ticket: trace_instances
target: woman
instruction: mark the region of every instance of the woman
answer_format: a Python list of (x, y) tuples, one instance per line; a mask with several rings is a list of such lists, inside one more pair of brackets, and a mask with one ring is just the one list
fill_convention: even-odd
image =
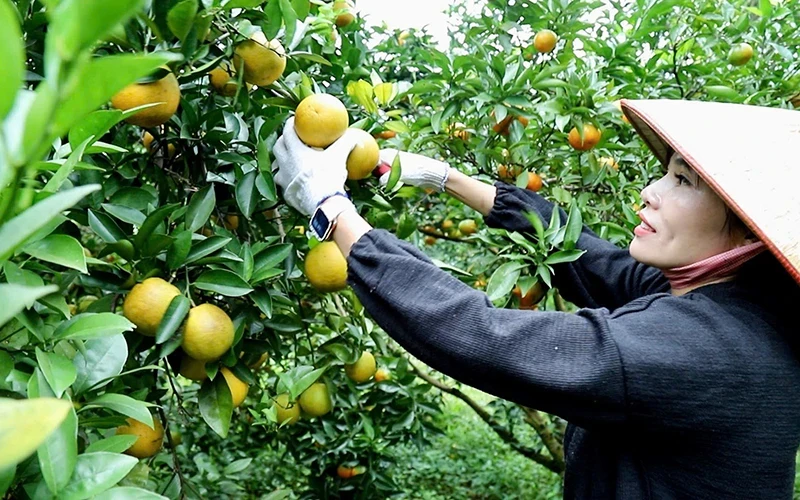
[[(408, 351), (432, 367), (463, 382), (503, 398), (561, 416), (570, 423), (565, 438), (564, 498), (701, 498), (791, 498), (800, 433), (800, 371), (796, 337), (799, 331), (791, 315), (800, 297), (800, 237), (797, 202), (791, 198), (797, 171), (800, 113), (747, 106), (679, 101), (623, 101), (624, 112), (667, 170), (663, 177), (642, 191), (644, 206), (628, 253), (584, 229), (577, 245), (587, 251), (578, 261), (557, 267), (554, 282), (565, 297), (583, 309), (573, 313), (495, 309), (485, 296), (435, 267), (418, 249), (382, 230), (373, 230), (344, 195), (345, 162), (353, 141), (347, 135), (326, 151), (314, 151), (297, 140), (291, 119), (276, 145), (277, 183), (283, 187), (287, 203), (308, 214), (321, 205), (313, 220), (318, 233), (321, 220), (335, 221), (332, 236), (348, 259), (349, 282), (374, 319)], [(536, 212), (546, 225), (553, 206), (538, 194), (502, 184), (491, 186), (470, 178), (438, 161), (401, 153), (404, 182), (447, 191), (483, 214), (487, 225), (523, 232), (531, 228), (523, 212)]]

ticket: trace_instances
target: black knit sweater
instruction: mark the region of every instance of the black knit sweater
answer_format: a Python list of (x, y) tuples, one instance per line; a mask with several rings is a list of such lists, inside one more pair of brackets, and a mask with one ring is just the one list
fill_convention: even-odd
[[(668, 283), (658, 270), (635, 262), (628, 253), (585, 229), (577, 245), (588, 252), (576, 262), (557, 266), (555, 283), (565, 297), (583, 309), (573, 313), (495, 309), (484, 293), (473, 289), (436, 267), (420, 250), (382, 230), (371, 230), (354, 245), (348, 259), (350, 284), (377, 323), (408, 351), (432, 367), (467, 384), (510, 401), (561, 416), (570, 422), (565, 439), (566, 470), (564, 482), (565, 499), (697, 498), (702, 499), (788, 499), (792, 497), (796, 452), (800, 443), (800, 365), (797, 342), (798, 328), (792, 316), (800, 298), (797, 287), (768, 253), (748, 262), (737, 281), (706, 286), (680, 297), (670, 295)], [(499, 183), (495, 205), (486, 220), (487, 225), (525, 232), (531, 228), (523, 212), (537, 212), (546, 224), (553, 206), (537, 194)]]

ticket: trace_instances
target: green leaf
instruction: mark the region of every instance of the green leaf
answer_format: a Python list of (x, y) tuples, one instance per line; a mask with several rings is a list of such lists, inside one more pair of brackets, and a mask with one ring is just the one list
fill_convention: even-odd
[(235, 190), (237, 204), (242, 214), (249, 220), (255, 208), (259, 201), (258, 192), (255, 186), (258, 173), (255, 169), (246, 174), (237, 182)]
[(0, 470), (0, 496), (4, 496), (2, 497), (5, 498), (6, 493), (14, 481), (16, 474), (16, 466), (10, 466)]
[(127, 450), (138, 440), (138, 436), (134, 435), (113, 435), (107, 438), (102, 439), (93, 443), (86, 448), (85, 453), (98, 452), (122, 453)]
[(64, 489), (59, 498), (65, 500), (80, 500), (92, 497), (106, 491), (124, 478), (138, 462), (137, 458), (121, 454), (105, 452), (93, 452), (83, 454), (77, 457), (77, 462), (71, 479)]
[(70, 128), (68, 137), (70, 145), (74, 149), (80, 144), (92, 137), (91, 144), (98, 140), (116, 124), (124, 119), (128, 113), (125, 113), (119, 110), (113, 109), (109, 110), (101, 110), (95, 111), (89, 114), (82, 120)]
[[(79, 122), (88, 114), (98, 109), (120, 90), (138, 79), (153, 73), (156, 69), (170, 61), (180, 58), (174, 54), (161, 52), (144, 55), (125, 54), (108, 56), (92, 59), (89, 63), (82, 66), (74, 85), (69, 88), (73, 90), (57, 108), (53, 122), (54, 133), (56, 137), (65, 135), (72, 125)], [(84, 23), (78, 20), (76, 25), (78, 30)], [(103, 0), (88, 0), (92, 2), (107, 3)]]
[(142, 5), (142, 0), (117, 0), (110, 2), (103, 0), (62, 0), (50, 17), (51, 22), (48, 28), (48, 38), (52, 37), (54, 41), (48, 48), (56, 48), (61, 59), (70, 61), (77, 57), (80, 52), (104, 38), (104, 35), (116, 26), (131, 17)]
[(171, 213), (182, 205), (176, 203), (163, 206), (157, 209), (149, 215), (141, 226), (134, 240), (135, 247), (139, 249), (144, 248), (155, 231)]
[(574, 250), (564, 250), (556, 252), (550, 255), (545, 259), (544, 264), (554, 265), (563, 263), (572, 262), (576, 260), (586, 252), (583, 250), (572, 249)]
[(278, 244), (264, 250), (256, 255), (254, 263), (254, 268), (256, 271), (263, 268), (271, 268), (275, 267), (286, 259), (291, 253), (293, 249), (293, 244)]
[(286, 372), (278, 374), (279, 380), (278, 391), (283, 392), (288, 391), (291, 395), (291, 399), (297, 399), (303, 392), (320, 378), (327, 368), (320, 368), (315, 370), (313, 366), (299, 365)]
[(520, 271), (525, 265), (518, 262), (507, 262), (502, 265), (493, 273), (488, 282), (486, 292), (490, 301), (494, 302), (496, 300), (503, 298), (509, 294), (516, 283), (520, 275)]
[(223, 471), (223, 474), (228, 475), (235, 474), (244, 471), (251, 463), (253, 459), (251, 458), (244, 458), (235, 461), (226, 466)]
[(141, 226), (144, 222), (146, 218), (144, 214), (138, 210), (123, 206), (111, 204), (102, 204), (103, 209), (111, 215), (124, 222), (138, 226)]
[(73, 206), (87, 195), (99, 189), (100, 185), (88, 185), (57, 193), (37, 203), (4, 224), (0, 228), (0, 263), (5, 262), (24, 241), (42, 227), (46, 226), (49, 221), (57, 216), (63, 211)]
[(109, 337), (127, 331), (132, 331), (136, 326), (124, 317), (113, 313), (82, 313), (72, 318), (71, 320), (61, 324), (56, 330), (54, 334), (54, 340), (75, 339), (94, 339), (104, 337)]
[(204, 381), (198, 394), (199, 406), (202, 418), (216, 433), (222, 437), (226, 437), (229, 430), (232, 413), (232, 398), (230, 390), (224, 378), (218, 375), (213, 380), (209, 379)]
[(267, 0), (230, 0), (225, 2), (223, 6), (224, 9), (229, 10), (236, 8), (250, 9), (256, 7), (264, 3)]
[(32, 454), (45, 441), (48, 436), (56, 430), (72, 410), (72, 406), (69, 401), (52, 398), (38, 398), (17, 400), (4, 398), (0, 398), (0, 448), (3, 452), (0, 456), (0, 470), (16, 465)]
[[(76, 397), (94, 386), (101, 387), (107, 384), (116, 376), (120, 374), (128, 357), (128, 348), (123, 334), (118, 334), (113, 336), (91, 340), (85, 342), (83, 351), (77, 353), (73, 359), (73, 363), (76, 367), (77, 377), (73, 387)], [(103, 384), (99, 382), (106, 380)]]
[(83, 273), (87, 273), (86, 262), (86, 257), (82, 246), (76, 239), (70, 236), (61, 234), (53, 234), (22, 248), (24, 252), (38, 259), (60, 265), (77, 270)]
[(18, 91), (21, 87), (25, 68), (25, 53), (22, 34), (17, 13), (12, 3), (7, 0), (0, 0), (0, 59), (3, 63), (3, 76), (0, 80), (0, 121), (8, 113), (12, 106)]
[(148, 426), (152, 429), (154, 424), (153, 423), (152, 415), (149, 409), (153, 405), (130, 397), (125, 395), (112, 393), (106, 393), (101, 396), (87, 403), (86, 406), (107, 408), (137, 420)]
[(60, 398), (68, 387), (76, 380), (77, 374), (76, 370), (71, 360), (62, 355), (55, 353), (44, 352), (37, 347), (35, 352), (38, 365), (48, 383), (52, 389), (56, 397)]
[(720, 98), (731, 101), (739, 100), (740, 94), (735, 90), (729, 87), (720, 85), (711, 85), (704, 88), (710, 96)]
[(72, 152), (68, 158), (46, 184), (42, 191), (52, 193), (56, 193), (82, 159), (83, 156), (90, 139), (87, 138), (84, 142), (78, 145)]
[(124, 487), (114, 487), (94, 497), (93, 500), (168, 500), (168, 497), (163, 496), (151, 491), (135, 487), (126, 486)]
[(198, 4), (197, 0), (183, 0), (170, 9), (167, 16), (167, 24), (171, 31), (183, 42), (193, 27), (194, 20), (198, 10)]
[[(51, 492), (57, 495), (60, 491), (67, 484), (75, 466), (75, 462), (77, 454), (77, 438), (78, 420), (73, 407), (69, 409), (65, 418), (55, 431), (51, 433), (37, 451), (38, 459), (43, 478)], [(53, 394), (41, 371), (36, 368), (28, 383), (28, 398), (52, 397)]]
[(263, 313), (267, 318), (272, 318), (272, 300), (270, 295), (265, 291), (260, 290), (251, 294), (250, 296), (257, 306)]
[(193, 195), (187, 207), (185, 218), (186, 225), (189, 232), (195, 232), (206, 224), (215, 207), (216, 203), (215, 193), (213, 184), (210, 184), (205, 187)]
[(184, 261), (184, 265), (187, 265), (208, 255), (226, 246), (232, 239), (219, 236), (212, 236), (194, 245)]
[(203, 273), (194, 281), (194, 286), (200, 289), (211, 291), (227, 296), (234, 297), (244, 296), (253, 290), (247, 282), (235, 273), (225, 270), (211, 270)]
[(47, 295), (58, 291), (58, 287), (54, 285), (32, 287), (13, 284), (0, 284), (0, 304), (4, 304), (0, 309), (0, 326), (4, 325), (20, 312), (25, 309), (31, 307), (35, 301)]
[(373, 98), (373, 88), (370, 82), (363, 80), (356, 81), (350, 81), (347, 85), (346, 89), (347, 93), (356, 103), (361, 105), (369, 113), (376, 113), (378, 108)]
[(399, 154), (394, 157), (391, 167), (391, 172), (387, 181), (385, 188), (386, 191), (391, 191), (396, 185), (400, 178), (402, 174), (402, 168)]
[(125, 234), (113, 220), (108, 216), (100, 212), (96, 212), (90, 209), (88, 212), (88, 220), (90, 228), (107, 243), (115, 243), (126, 238)]
[(170, 247), (167, 253), (166, 261), (169, 268), (173, 270), (181, 267), (188, 256), (191, 249), (192, 236), (192, 232), (188, 231), (184, 231), (177, 234), (177, 236), (173, 235), (175, 238)]
[(581, 213), (575, 201), (573, 201), (570, 207), (570, 209), (566, 224), (566, 232), (564, 242), (564, 247), (566, 250), (570, 250), (574, 248), (581, 234), (583, 227)]
[(172, 299), (158, 327), (156, 334), (156, 344), (162, 344), (171, 338), (178, 330), (189, 311), (191, 304), (188, 298), (182, 295), (178, 295)]

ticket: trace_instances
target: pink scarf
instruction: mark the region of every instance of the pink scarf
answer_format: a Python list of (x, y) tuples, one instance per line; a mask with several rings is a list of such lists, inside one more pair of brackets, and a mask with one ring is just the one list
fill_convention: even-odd
[(758, 242), (738, 247), (686, 266), (668, 269), (662, 271), (669, 281), (672, 289), (677, 290), (684, 289), (716, 279), (729, 277), (735, 274), (744, 263), (764, 251), (766, 247), (763, 242)]

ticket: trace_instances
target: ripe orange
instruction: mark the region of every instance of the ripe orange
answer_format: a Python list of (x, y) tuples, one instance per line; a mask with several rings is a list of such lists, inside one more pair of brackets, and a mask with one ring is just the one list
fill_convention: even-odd
[(234, 408), (240, 406), (245, 399), (249, 390), (249, 385), (244, 382), (237, 377), (227, 367), (223, 367), (219, 370), (228, 385), (232, 398), (232, 404)]
[(353, 7), (352, 3), (347, 0), (336, 0), (333, 5), (333, 11), (344, 11), (336, 17), (335, 23), (339, 27), (344, 27), (352, 23), (355, 18), (355, 16), (352, 11)]
[(272, 84), (279, 79), (285, 70), (287, 61), (284, 47), (276, 40), (267, 40), (263, 32), (257, 31), (247, 40), (238, 44), (235, 49), (233, 61), (236, 71), (243, 71), (243, 78), (245, 82), (262, 87)]
[(322, 382), (316, 382), (309, 387), (298, 397), (298, 402), (302, 410), (308, 415), (312, 417), (317, 417), (322, 416), (330, 412), (332, 408), (332, 401), (326, 384)]
[(391, 130), (383, 130), (385, 131), (378, 132), (372, 135), (374, 137), (378, 139), (390, 139), (395, 137), (396, 136), (396, 132)]
[(225, 62), (221, 64), (209, 72), (209, 78), (211, 87), (221, 95), (228, 97), (235, 96), (237, 89), (237, 81), (233, 74), (233, 69), (230, 64)]
[(183, 337), (181, 346), (186, 354), (199, 361), (206, 362), (215, 360), (222, 356), (231, 346), (234, 339), (234, 326), (232, 321), (225, 311), (214, 305), (206, 303), (191, 308), (183, 327)]
[(180, 295), (180, 289), (160, 278), (149, 278), (134, 286), (125, 299), (123, 306), (123, 315), (137, 326), (137, 331), (146, 336), (155, 336), (157, 329), (173, 298)]
[(382, 368), (376, 371), (374, 377), (375, 382), (382, 382), (390, 379), (391, 378), (390, 373), (386, 370)]
[(276, 416), (278, 424), (286, 423), (286, 425), (291, 425), (296, 423), (300, 418), (300, 406), (298, 402), (291, 402), (290, 397), (288, 393), (282, 393), (275, 398), (274, 403), (276, 410)]
[(441, 229), (446, 231), (454, 227), (454, 222), (450, 219), (445, 219), (441, 224)]
[(123, 111), (146, 104), (161, 103), (157, 105), (147, 108), (132, 115), (125, 119), (126, 122), (143, 127), (153, 127), (163, 124), (174, 115), (178, 108), (181, 96), (179, 84), (174, 74), (170, 73), (159, 80), (146, 83), (134, 83), (127, 86), (112, 97), (111, 104), (115, 108)]
[(429, 246), (435, 244), (437, 240), (435, 237), (431, 236), (426, 236), (424, 239), (424, 243)]
[(305, 272), (308, 279), (312, 286), (317, 290), (321, 292), (333, 292), (343, 290), (347, 285), (347, 264), (346, 260), (335, 242), (331, 241), (321, 242), (307, 253), (305, 261)]
[(537, 33), (534, 38), (534, 46), (537, 51), (541, 53), (548, 53), (552, 51), (555, 47), (557, 40), (557, 35), (552, 30), (546, 29)]
[(351, 180), (359, 180), (369, 177), (380, 159), (380, 152), (379, 147), (375, 139), (367, 132), (353, 127), (352, 132), (357, 138), (357, 144), (350, 153), (347, 159), (346, 165), (348, 173), (347, 179)]
[(466, 129), (466, 125), (460, 122), (456, 122), (446, 127), (445, 131), (452, 137), (467, 141), (471, 136), (470, 132)]
[(578, 130), (575, 126), (571, 129), (568, 135), (568, 143), (575, 149), (581, 151), (587, 151), (592, 149), (599, 143), (601, 136), (601, 132), (594, 126), (590, 124), (583, 124), (583, 138), (581, 138)]
[(532, 191), (537, 192), (542, 188), (543, 182), (541, 176), (533, 172), (529, 172), (528, 177), (528, 181), (526, 187), (527, 189)]
[(199, 361), (187, 355), (183, 355), (179, 371), (181, 375), (191, 380), (198, 381), (202, 381), (208, 378), (204, 361)]
[(519, 299), (519, 309), (533, 309), (538, 302), (540, 302), (546, 293), (546, 289), (540, 281), (537, 282), (523, 297), (521, 294), (521, 289), (518, 285), (513, 289), (512, 294)]
[(611, 157), (602, 157), (597, 161), (601, 167), (606, 167), (615, 170), (619, 170), (619, 166), (617, 161)]
[(355, 363), (345, 365), (345, 373), (350, 379), (357, 383), (363, 383), (372, 378), (376, 371), (376, 362), (374, 357), (370, 351), (364, 351), (360, 357)]
[(153, 456), (162, 448), (163, 442), (164, 430), (160, 420), (157, 418), (153, 418), (153, 428), (140, 421), (130, 418), (126, 419), (127, 425), (118, 426), (115, 433), (117, 435), (134, 435), (139, 438), (123, 453), (139, 458), (147, 458)]
[(310, 95), (301, 101), (296, 110), (295, 119), (295, 130), (299, 138), (306, 144), (312, 147), (325, 148), (340, 138), (345, 132), (349, 125), (349, 118), (347, 110), (343, 103), (335, 96), (323, 93)]
[(498, 166), (497, 172), (500, 178), (506, 181), (513, 181), (520, 175), (522, 171), (521, 167), (516, 165), (512, 166), (502, 164)]
[(477, 230), (477, 225), (474, 219), (465, 219), (459, 222), (458, 229), (463, 235), (469, 235), (474, 234)]
[[(516, 118), (522, 125), (524, 129), (529, 123), (528, 119), (524, 117), (511, 115), (509, 114), (502, 120), (494, 125), (492, 129), (496, 133), (503, 135), (508, 135), (512, 121)], [(491, 116), (494, 116), (494, 113), (492, 112)]]
[[(152, 145), (154, 138), (148, 131), (144, 131), (142, 138), (142, 142), (145, 148), (149, 153), (153, 153), (153, 145)], [(174, 144), (170, 143), (167, 146), (167, 155), (169, 158), (173, 158), (176, 152), (176, 148)]]
[(239, 226), (239, 216), (235, 214), (227, 214), (223, 220), (223, 225), (227, 230), (232, 231), (236, 231)]

